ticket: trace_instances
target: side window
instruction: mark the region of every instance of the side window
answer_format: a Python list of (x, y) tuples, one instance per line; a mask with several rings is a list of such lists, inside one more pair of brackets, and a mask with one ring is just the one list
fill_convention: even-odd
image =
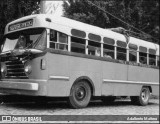
[(156, 55), (149, 54), (149, 65), (156, 65)]
[(56, 49), (57, 37), (57, 31), (53, 30), (50, 30), (50, 45), (49, 43), (50, 47), (51, 48), (52, 48)]
[(50, 30), (50, 41), (58, 42), (57, 41), (57, 31), (53, 30)]
[(104, 50), (103, 48), (104, 52), (103, 55), (104, 53), (104, 57), (110, 58), (114, 59), (114, 46), (106, 44), (103, 45)]
[(126, 61), (127, 53), (127, 49), (126, 48), (127, 44), (126, 43), (121, 41), (117, 41), (117, 59), (120, 60)]
[(102, 56), (101, 55), (101, 36), (100, 35), (96, 35), (96, 34), (89, 33), (88, 36), (89, 40), (88, 41), (88, 55)]
[(68, 36), (66, 34), (62, 33), (52, 30), (50, 30), (50, 48), (51, 48), (62, 50), (66, 50), (64, 51), (68, 50)]
[(159, 68), (159, 62), (160, 64), (159, 60), (159, 56), (157, 56), (157, 65)]
[(149, 65), (155, 65), (156, 67), (156, 50), (152, 49), (149, 49)]
[(58, 44), (57, 48), (58, 46), (58, 49), (67, 51), (68, 49), (68, 36), (66, 34), (60, 33), (59, 32), (59, 37), (58, 42), (59, 40)]
[(101, 43), (93, 41), (90, 41), (89, 39), (88, 44), (88, 54), (90, 55), (101, 56)]
[(120, 60), (126, 61), (126, 49), (125, 48), (117, 47), (117, 59)]
[(139, 62), (142, 64), (147, 64), (147, 48), (142, 46), (140, 46), (139, 49)]
[(139, 62), (142, 64), (147, 64), (147, 53), (139, 52)]
[(138, 46), (133, 44), (129, 44), (129, 61), (133, 62), (137, 62), (137, 52)]
[(133, 62), (137, 62), (137, 51), (133, 50), (129, 50), (129, 61)]
[(85, 54), (85, 46), (86, 40), (84, 39), (79, 38), (75, 37), (71, 37), (71, 52), (81, 53)]
[(113, 39), (106, 37), (104, 37), (103, 40), (104, 43), (103, 48), (104, 51), (103, 52), (104, 57), (110, 58), (114, 59), (115, 58), (114, 55), (114, 47), (115, 41)]

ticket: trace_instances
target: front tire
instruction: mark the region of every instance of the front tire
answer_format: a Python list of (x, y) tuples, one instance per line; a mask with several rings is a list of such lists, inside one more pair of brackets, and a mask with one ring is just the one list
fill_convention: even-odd
[(69, 102), (72, 108), (76, 108), (76, 109), (80, 108), (84, 108), (85, 107), (89, 104), (91, 96), (91, 89), (89, 85), (86, 81), (82, 80), (83, 81), (80, 81), (76, 83), (72, 86), (69, 98)]
[(148, 87), (142, 87), (141, 91), (139, 96), (132, 96), (130, 97), (132, 102), (135, 104), (139, 105), (144, 106), (148, 105), (150, 97), (150, 91)]

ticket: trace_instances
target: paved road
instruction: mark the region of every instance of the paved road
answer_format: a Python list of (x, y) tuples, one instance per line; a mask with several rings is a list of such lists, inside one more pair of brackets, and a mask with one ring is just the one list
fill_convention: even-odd
[(137, 106), (132, 104), (129, 99), (125, 99), (127, 100), (116, 100), (114, 104), (110, 105), (106, 105), (100, 101), (94, 101), (89, 104), (87, 108), (81, 109), (71, 109), (66, 102), (48, 102), (48, 104), (44, 105), (38, 105), (33, 102), (16, 102), (18, 101), (10, 102), (1, 102), (0, 107), (0, 115), (159, 115), (159, 99), (151, 99), (148, 106)]

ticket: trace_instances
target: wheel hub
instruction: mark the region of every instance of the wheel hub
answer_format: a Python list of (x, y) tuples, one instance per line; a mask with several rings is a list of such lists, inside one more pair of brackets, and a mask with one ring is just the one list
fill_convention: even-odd
[(141, 95), (143, 100), (146, 101), (148, 100), (148, 92), (144, 90), (144, 92), (143, 90)]
[(76, 99), (79, 100), (83, 100), (85, 98), (86, 94), (85, 88), (83, 87), (79, 87), (81, 88), (78, 88), (75, 95), (76, 95)]

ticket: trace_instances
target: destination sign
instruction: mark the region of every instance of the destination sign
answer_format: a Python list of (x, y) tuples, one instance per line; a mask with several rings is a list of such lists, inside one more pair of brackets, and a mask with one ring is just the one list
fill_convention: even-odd
[(17, 23), (10, 25), (9, 24), (8, 31), (12, 31), (25, 28), (28, 27), (34, 26), (33, 25), (33, 19), (31, 19), (29, 20)]

